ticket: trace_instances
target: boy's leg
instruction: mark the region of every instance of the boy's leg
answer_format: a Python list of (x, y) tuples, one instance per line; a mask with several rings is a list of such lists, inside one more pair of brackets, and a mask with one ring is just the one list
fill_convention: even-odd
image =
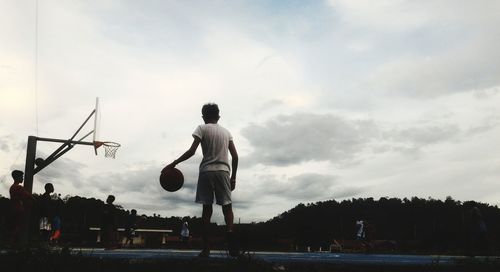
[(200, 252), (200, 257), (208, 257), (210, 252), (209, 237), (210, 222), (213, 210), (211, 204), (207, 205), (204, 204), (203, 207), (202, 215), (203, 229), (203, 237), (202, 235), (203, 243), (203, 249), (201, 253)]
[(232, 205), (230, 204), (226, 204), (228, 205), (223, 205), (222, 208), (227, 228), (227, 238), (229, 254), (234, 257), (236, 257), (240, 255), (240, 247), (239, 242), (233, 231), (233, 227), (234, 215), (232, 209)]
[(224, 216), (225, 221), (227, 228), (227, 232), (232, 232), (233, 230), (234, 215), (232, 209), (232, 204), (222, 205), (222, 209)]

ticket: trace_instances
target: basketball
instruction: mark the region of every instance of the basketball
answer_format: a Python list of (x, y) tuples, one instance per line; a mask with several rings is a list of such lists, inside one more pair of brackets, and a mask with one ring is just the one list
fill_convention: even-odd
[(174, 192), (178, 190), (182, 187), (184, 182), (184, 178), (182, 172), (179, 170), (175, 168), (169, 168), (162, 171), (162, 172), (159, 179), (160, 180), (160, 184), (164, 190), (171, 192)]
[(35, 161), (35, 165), (39, 167), (41, 167), (45, 162), (46, 161), (42, 158), (36, 158)]

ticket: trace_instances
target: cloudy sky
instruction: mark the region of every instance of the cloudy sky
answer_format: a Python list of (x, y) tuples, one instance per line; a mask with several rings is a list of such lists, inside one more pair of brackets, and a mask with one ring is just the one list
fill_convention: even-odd
[[(43, 183), (51, 181), (62, 195), (78, 195), (103, 199), (109, 194), (117, 195), (117, 204), (149, 214), (200, 216), (201, 208), (193, 202), (201, 150), (190, 160), (179, 165), (185, 176), (185, 186), (177, 192), (169, 193), (159, 187), (158, 176), (162, 167), (176, 158), (190, 146), (194, 129), (202, 122), (200, 109), (205, 102), (217, 102), (222, 110), (220, 124), (232, 131), (240, 157), (237, 188), (233, 194), (236, 217), (246, 222), (266, 220), (300, 203), (359, 197), (426, 197), (481, 201), (495, 205), (500, 204), (500, 30), (500, 1), (404, 1), (335, 0), (327, 1), (135, 1), (129, 0), (70, 1), (38, 0), (38, 26), (35, 0), (0, 0), (0, 174), (0, 195), (8, 196), (11, 169), (24, 169), (27, 135), (65, 139), (70, 137), (93, 109), (96, 97), (100, 98), (102, 112), (99, 138), (122, 143), (115, 160), (95, 156), (91, 147), (79, 145), (35, 176), (34, 192), (43, 192)], [(51, 153), (58, 145), (39, 142), (37, 156), (44, 157)], [(216, 220), (221, 221), (221, 212), (216, 211)]]

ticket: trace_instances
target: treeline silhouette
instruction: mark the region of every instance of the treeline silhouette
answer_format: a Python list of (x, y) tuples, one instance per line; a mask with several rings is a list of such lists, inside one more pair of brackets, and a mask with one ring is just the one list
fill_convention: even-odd
[[(461, 202), (448, 197), (444, 201), (430, 198), (426, 199), (416, 197), (400, 199), (383, 197), (377, 200), (370, 198), (362, 198), (339, 201), (333, 200), (299, 205), (265, 222), (238, 225), (236, 229), (241, 236), (243, 247), (250, 249), (304, 250), (308, 247), (312, 249), (328, 249), (333, 240), (354, 240), (356, 231), (355, 222), (363, 219), (370, 227), (370, 240), (394, 240), (397, 251), (416, 250), (439, 252), (464, 252), (470, 248), (474, 238), (474, 229), (478, 217), (470, 211), (478, 210), (487, 228), (487, 244), (481, 245), (489, 250), (499, 249), (500, 237), (497, 232), (500, 228), (500, 210), (497, 206), (471, 201)], [(71, 244), (84, 244), (95, 241), (95, 234), (90, 233), (89, 228), (100, 226), (105, 203), (98, 199), (73, 196), (55, 200), (54, 210), (62, 219), (62, 241)], [(138, 223), (138, 228), (167, 229), (173, 230), (172, 235), (179, 235), (183, 222), (188, 222), (193, 236), (198, 236), (202, 230), (201, 217), (163, 217), (155, 214), (152, 216), (142, 215)], [(5, 242), (9, 217), (10, 200), (0, 196), (0, 230), (2, 235), (0, 240)], [(34, 204), (31, 214), (31, 237), (37, 237), (37, 214), (36, 203), (39, 196), (34, 194)], [(124, 226), (131, 211), (117, 205), (116, 219), (120, 228)], [(215, 235), (223, 235), (223, 228), (213, 225)]]
[[(461, 202), (448, 197), (444, 201), (430, 198), (426, 199), (416, 197), (400, 199), (383, 197), (378, 200), (371, 198), (362, 198), (346, 200), (340, 202), (333, 200), (298, 205), (292, 209), (281, 214), (266, 222), (257, 224), (252, 232), (246, 233), (245, 237), (256, 233), (259, 238), (255, 237), (248, 240), (255, 241), (261, 240), (272, 241), (279, 245), (279, 239), (292, 238), (295, 246), (303, 250), (309, 246), (313, 249), (328, 248), (334, 239), (339, 240), (354, 240), (356, 232), (356, 220), (365, 220), (365, 225), (369, 225), (370, 240), (389, 240), (394, 241), (394, 249), (399, 251), (412, 250), (418, 250), (440, 252), (458, 252), (467, 253), (473, 247), (480, 247), (483, 252), (498, 249), (500, 244), (498, 233), (500, 225), (500, 210), (497, 206), (471, 201)], [(479, 211), (487, 228), (486, 241), (476, 241), (478, 217), (475, 211)]]

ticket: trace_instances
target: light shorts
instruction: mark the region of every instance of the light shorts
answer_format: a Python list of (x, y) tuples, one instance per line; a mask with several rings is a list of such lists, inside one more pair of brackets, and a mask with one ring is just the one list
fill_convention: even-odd
[(206, 205), (210, 205), (213, 204), (214, 196), (215, 194), (216, 204), (221, 205), (227, 205), (232, 203), (231, 199), (231, 195), (230, 178), (229, 173), (225, 171), (207, 171), (205, 172), (200, 172), (197, 187), (196, 198), (196, 202)]
[(39, 230), (45, 230), (50, 231), (51, 229), (51, 225), (49, 221), (48, 217), (42, 217), (41, 219), (40, 217), (39, 224)]

